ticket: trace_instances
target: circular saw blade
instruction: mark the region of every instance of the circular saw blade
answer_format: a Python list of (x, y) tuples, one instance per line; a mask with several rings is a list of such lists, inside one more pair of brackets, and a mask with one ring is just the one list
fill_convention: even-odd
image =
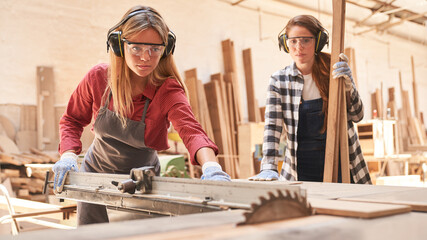
[(268, 192), (268, 198), (260, 197), (260, 204), (253, 203), (249, 212), (244, 213), (245, 221), (237, 224), (237, 225), (241, 225), (254, 224), (275, 221), (300, 217), (309, 216), (313, 214), (313, 210), (311, 206), (307, 201), (306, 197), (304, 197), (294, 194), (288, 190), (286, 190), (284, 195), (282, 191), (278, 190), (277, 192), (277, 196), (271, 192)]

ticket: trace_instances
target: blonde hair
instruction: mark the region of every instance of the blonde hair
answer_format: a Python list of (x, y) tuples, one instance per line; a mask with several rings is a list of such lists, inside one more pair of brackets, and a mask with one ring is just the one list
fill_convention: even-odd
[[(126, 127), (126, 118), (133, 112), (132, 89), (130, 74), (132, 70), (126, 64), (125, 58), (116, 56), (112, 50), (110, 53), (110, 64), (108, 86), (103, 97), (108, 97), (110, 90), (111, 90), (113, 98), (113, 105), (114, 111), (121, 121), (123, 126)], [(144, 30), (151, 28), (157, 31), (161, 37), (163, 41), (167, 45), (169, 29), (163, 19), (157, 11), (150, 7), (136, 6), (127, 11), (127, 13), (121, 18), (124, 19), (132, 12), (139, 10), (147, 10), (147, 12), (140, 13), (133, 16), (123, 24), (116, 29), (122, 31), (122, 37), (127, 38)], [(175, 79), (182, 86), (185, 93), (187, 94), (187, 90), (175, 64), (172, 54), (169, 54), (168, 56), (161, 58), (156, 68), (148, 76), (148, 83), (157, 86), (161, 86), (166, 79), (171, 78)]]

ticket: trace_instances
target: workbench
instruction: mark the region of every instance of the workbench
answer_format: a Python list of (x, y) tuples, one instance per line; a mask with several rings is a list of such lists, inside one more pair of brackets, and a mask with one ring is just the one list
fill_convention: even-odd
[[(312, 216), (251, 225), (235, 226), (244, 219), (243, 214), (246, 210), (230, 210), (184, 215), (173, 217), (163, 217), (82, 226), (74, 230), (47, 230), (22, 233), (12, 239), (44, 239), (48, 238), (65, 240), (66, 239), (246, 239), (327, 239), (427, 239), (427, 188), (383, 186), (349, 184), (302, 182), (294, 182), (302, 189), (306, 189), (308, 201), (312, 203), (313, 208), (319, 207), (319, 201), (329, 201), (338, 205), (343, 202), (358, 206), (359, 201), (386, 203), (398, 206), (410, 206), (410, 210), (399, 213), (394, 213), (381, 217), (341, 217), (339, 211), (328, 215), (318, 213)], [(280, 182), (266, 182), (267, 186), (274, 184), (280, 185), (286, 183)], [(247, 180), (232, 180), (240, 183)], [(359, 209), (368, 212), (373, 209)]]

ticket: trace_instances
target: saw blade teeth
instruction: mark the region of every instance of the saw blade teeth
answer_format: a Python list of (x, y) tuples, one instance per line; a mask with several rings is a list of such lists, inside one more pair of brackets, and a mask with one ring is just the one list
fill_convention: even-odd
[(295, 199), (294, 196), (293, 192), (292, 192), (288, 190), (286, 190), (286, 195), (291, 199)]
[(267, 199), (262, 196), (261, 198), (260, 196), (261, 205), (266, 203), (267, 201)]
[(256, 224), (265, 222), (282, 220), (292, 218), (308, 216), (313, 215), (314, 211), (312, 207), (307, 200), (306, 195), (300, 195), (299, 192), (294, 191), (277, 189), (277, 190), (267, 192), (267, 196), (259, 196), (260, 203), (252, 203), (249, 211), (244, 213), (245, 221), (237, 224), (239, 226), (247, 224)]

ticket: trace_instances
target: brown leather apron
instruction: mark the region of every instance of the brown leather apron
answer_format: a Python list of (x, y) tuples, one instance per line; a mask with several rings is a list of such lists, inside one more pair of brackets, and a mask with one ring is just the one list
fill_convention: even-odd
[[(130, 119), (126, 119), (127, 127), (123, 127), (121, 122), (114, 112), (108, 109), (108, 106), (112, 95), (111, 91), (105, 105), (100, 109), (94, 124), (95, 139), (86, 154), (80, 170), (82, 172), (112, 173), (123, 174), (129, 174), (131, 169), (146, 166), (153, 166), (157, 175), (160, 173), (160, 165), (156, 151), (146, 146), (144, 138), (145, 130), (145, 117), (150, 100), (147, 97), (142, 116), (141, 121), (135, 121)], [(102, 205), (78, 202), (77, 214), (78, 220), (78, 225), (96, 223), (109, 222), (106, 207)]]

